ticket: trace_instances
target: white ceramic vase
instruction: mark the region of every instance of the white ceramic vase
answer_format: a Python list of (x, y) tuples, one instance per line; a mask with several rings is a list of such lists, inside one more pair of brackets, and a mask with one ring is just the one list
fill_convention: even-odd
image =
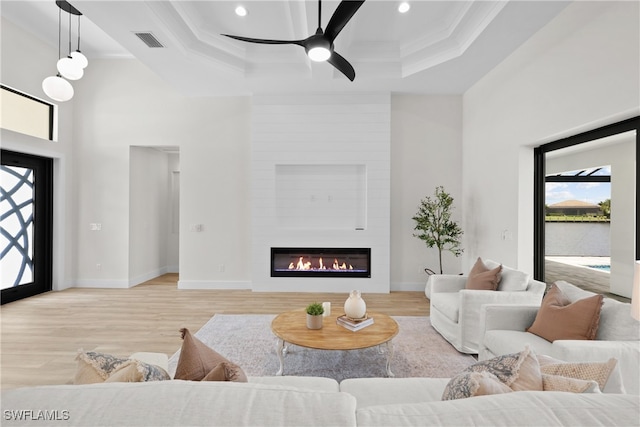
[(360, 290), (351, 290), (349, 298), (345, 302), (344, 306), (344, 310), (347, 317), (354, 319), (360, 319), (364, 317), (366, 313), (366, 302), (362, 299)]

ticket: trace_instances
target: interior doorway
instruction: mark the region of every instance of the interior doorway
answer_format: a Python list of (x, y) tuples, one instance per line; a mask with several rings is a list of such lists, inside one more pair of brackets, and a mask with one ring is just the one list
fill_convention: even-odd
[(167, 273), (179, 273), (180, 173), (179, 148), (171, 146), (130, 146), (129, 215), (129, 280), (132, 286), (139, 284)]

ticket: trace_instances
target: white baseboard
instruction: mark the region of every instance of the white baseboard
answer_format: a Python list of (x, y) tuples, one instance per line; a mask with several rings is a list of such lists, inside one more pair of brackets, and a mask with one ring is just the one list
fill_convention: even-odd
[(420, 291), (424, 292), (426, 284), (426, 279), (425, 282), (401, 282), (391, 283), (391, 291)]
[(222, 290), (226, 289), (231, 290), (249, 290), (253, 287), (250, 281), (215, 281), (193, 280), (178, 280), (178, 289), (203, 289)]
[(122, 289), (126, 289), (130, 288), (128, 280), (99, 279), (90, 279), (88, 280), (80, 280), (75, 283), (74, 287), (79, 288), (103, 288)]

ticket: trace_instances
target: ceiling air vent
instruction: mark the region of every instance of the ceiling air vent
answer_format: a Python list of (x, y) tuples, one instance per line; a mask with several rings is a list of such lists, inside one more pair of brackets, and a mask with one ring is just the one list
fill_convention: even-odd
[(141, 40), (150, 48), (164, 48), (165, 46), (150, 32), (135, 32), (135, 35)]

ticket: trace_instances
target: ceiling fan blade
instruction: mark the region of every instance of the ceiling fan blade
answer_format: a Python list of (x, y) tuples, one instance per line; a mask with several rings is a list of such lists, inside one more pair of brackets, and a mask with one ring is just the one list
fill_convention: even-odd
[(305, 40), (293, 40), (289, 41), (281, 40), (259, 39), (231, 35), (225, 34), (221, 34), (222, 35), (234, 39), (246, 42), (264, 44), (292, 44), (301, 46), (305, 47), (303, 43)]
[(326, 61), (328, 62), (341, 72), (352, 82), (355, 78), (355, 70), (347, 60), (336, 52), (333, 51), (330, 58)]
[(361, 6), (364, 2), (364, 0), (358, 1), (343, 0), (337, 7), (328, 24), (324, 32), (325, 36), (332, 42)]

